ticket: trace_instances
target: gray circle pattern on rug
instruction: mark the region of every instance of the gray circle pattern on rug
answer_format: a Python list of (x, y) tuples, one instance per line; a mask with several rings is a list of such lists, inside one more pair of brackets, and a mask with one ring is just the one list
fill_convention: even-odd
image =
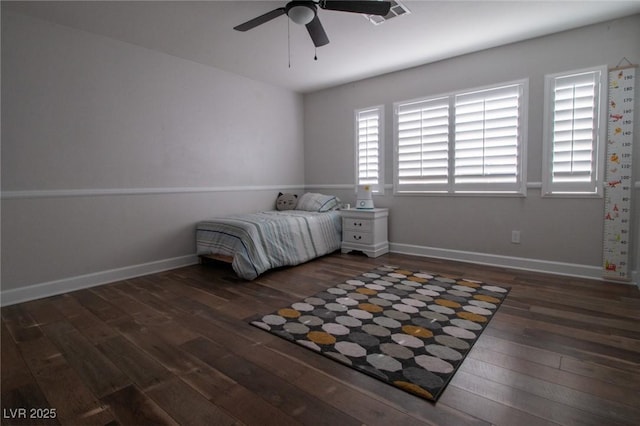
[(508, 287), (421, 271), (415, 272), (389, 265), (384, 265), (272, 313), (251, 319), (250, 324), (310, 349), (399, 388), (429, 400), (436, 400), (509, 292)]

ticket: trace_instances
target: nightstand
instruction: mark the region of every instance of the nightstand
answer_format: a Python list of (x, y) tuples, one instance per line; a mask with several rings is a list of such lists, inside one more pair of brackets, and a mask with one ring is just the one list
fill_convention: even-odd
[(342, 220), (342, 236), (341, 253), (348, 253), (352, 251), (360, 251), (371, 257), (377, 257), (388, 252), (389, 248), (387, 226), (389, 212), (387, 208), (376, 208), (372, 209), (355, 209), (341, 210)]

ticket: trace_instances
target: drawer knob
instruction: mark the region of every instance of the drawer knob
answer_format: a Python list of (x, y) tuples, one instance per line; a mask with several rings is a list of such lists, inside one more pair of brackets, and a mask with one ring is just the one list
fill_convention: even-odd
[(362, 223), (360, 222), (361, 223), (355, 222), (354, 221), (354, 226), (362, 226)]
[(353, 235), (354, 239), (359, 240), (361, 240), (362, 236), (358, 235), (354, 235), (354, 237)]

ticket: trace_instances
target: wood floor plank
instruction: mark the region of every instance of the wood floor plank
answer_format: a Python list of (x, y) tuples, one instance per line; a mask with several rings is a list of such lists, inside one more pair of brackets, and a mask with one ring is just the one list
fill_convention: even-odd
[(637, 396), (630, 399), (636, 399), (627, 406), (619, 401), (595, 396), (566, 386), (537, 378), (530, 375), (507, 369), (502, 366), (485, 362), (469, 357), (463, 363), (459, 372), (464, 372), (544, 398), (556, 401), (569, 407), (573, 407), (616, 422), (628, 422), (632, 424), (640, 424), (640, 407), (633, 407), (638, 401)]
[[(243, 386), (235, 384), (225, 392), (218, 395), (211, 399), (216, 405), (224, 409), (244, 424), (252, 425), (294, 426), (303, 424), (291, 416), (286, 414)], [(246, 407), (251, 407), (250, 411)]]
[(199, 338), (182, 346), (191, 353), (198, 357), (204, 362), (232, 379), (258, 395), (274, 406), (303, 423), (332, 425), (336, 424), (349, 425), (359, 425), (361, 422), (327, 403), (313, 395), (309, 394), (279, 378), (274, 374), (246, 360), (235, 356), (225, 355), (221, 357), (211, 354), (220, 350), (214, 344), (206, 339)]
[(110, 325), (95, 316), (88, 310), (86, 312), (67, 319), (69, 323), (75, 327), (82, 335), (94, 344), (97, 344), (106, 339), (114, 337), (118, 335), (117, 331)]
[(145, 352), (166, 369), (175, 374), (183, 374), (191, 372), (198, 368), (198, 363), (180, 348), (169, 343), (159, 335), (132, 321), (120, 322), (118, 326), (119, 331), (131, 342), (136, 346)]
[(228, 304), (229, 300), (211, 293), (210, 291), (203, 290), (202, 288), (189, 285), (188, 280), (176, 280), (161, 284), (166, 289), (175, 297), (182, 297), (186, 296), (192, 299), (197, 300), (213, 308), (216, 308)]
[(512, 310), (506, 307), (500, 311), (500, 319), (507, 321), (513, 325), (522, 325), (532, 329), (551, 332), (556, 334), (569, 336), (583, 340), (588, 342), (592, 342), (623, 350), (628, 352), (628, 359), (640, 359), (640, 332), (630, 332), (628, 337), (613, 333), (614, 330), (607, 327), (590, 327), (584, 324), (569, 324), (565, 321), (559, 321), (556, 317), (548, 318), (541, 318), (541, 315), (536, 315), (529, 312), (523, 314), (518, 310)]
[(112, 303), (116, 305), (140, 322), (154, 323), (166, 321), (170, 318), (161, 312), (151, 307), (120, 291), (114, 287), (112, 288), (103, 286), (101, 287), (91, 289), (92, 292), (102, 297), (107, 299)]
[(610, 365), (603, 365), (570, 357), (563, 357), (560, 366), (561, 370), (588, 377), (595, 378), (601, 381), (606, 382), (625, 389), (631, 389), (636, 395), (640, 395), (640, 371), (632, 372), (616, 368)]
[(175, 378), (146, 392), (151, 398), (179, 424), (186, 425), (219, 425), (221, 426), (238, 424), (238, 420), (233, 417), (217, 406), (209, 403), (210, 402), (195, 390), (183, 382), (179, 378)]
[(505, 355), (528, 361), (550, 367), (559, 368), (563, 359), (562, 355), (552, 351), (539, 348), (531, 345), (518, 343), (487, 334), (483, 333), (474, 345), (473, 350), (483, 348)]
[[(554, 400), (551, 394), (549, 399), (532, 394), (516, 388), (479, 377), (464, 371), (459, 370), (453, 377), (449, 386), (454, 386), (499, 403), (541, 418), (552, 423), (567, 424), (581, 424), (599, 426), (612, 423), (605, 417), (596, 415), (565, 405)], [(629, 425), (633, 423), (623, 423)]]
[(551, 343), (556, 343), (565, 347), (570, 347), (588, 356), (591, 354), (607, 359), (609, 363), (614, 362), (616, 366), (628, 369), (630, 371), (637, 371), (640, 367), (640, 353), (633, 350), (628, 350), (615, 347), (608, 344), (596, 342), (592, 340), (586, 340), (562, 333), (563, 334), (539, 330), (534, 328), (530, 329), (528, 328), (525, 333), (533, 339), (539, 339), (541, 335), (544, 335), (546, 340)]
[(532, 299), (544, 301), (548, 303), (555, 303), (560, 299), (564, 305), (587, 312), (597, 312), (607, 314), (612, 317), (636, 319), (640, 319), (640, 314), (635, 303), (607, 303), (603, 304), (601, 298), (586, 296), (580, 296), (575, 294), (570, 297), (559, 299), (558, 297), (561, 293), (557, 290), (552, 291), (528, 287), (517, 289), (516, 296), (526, 296)]
[[(1, 352), (1, 386), (0, 405), (2, 409), (1, 425), (55, 425), (59, 424), (56, 413), (50, 411), (51, 405), (47, 400), (25, 362), (16, 343), (9, 332), (2, 319), (0, 332), (1, 342), (0, 348)], [(35, 342), (35, 340), (30, 340), (24, 344)], [(42, 411), (31, 412), (34, 410), (43, 409)]]
[(106, 322), (118, 319), (127, 316), (126, 312), (119, 307), (112, 304), (96, 294), (89, 289), (71, 292), (70, 296), (76, 299), (82, 306), (90, 311), (100, 319)]
[(118, 421), (123, 425), (163, 425), (176, 426), (180, 424), (176, 421), (155, 402), (144, 394), (134, 386), (130, 385), (103, 397), (102, 401), (110, 407)]
[(9, 332), (12, 335), (14, 340), (18, 342), (31, 340), (39, 338), (42, 334), (37, 322), (27, 310), (24, 304), (19, 304), (1, 308), (2, 317)]
[(46, 334), (62, 353), (69, 364), (75, 369), (95, 395), (99, 397), (109, 394), (131, 383), (129, 379), (76, 329), (65, 320), (43, 326)]
[(614, 365), (618, 368), (632, 372), (636, 372), (638, 368), (634, 353), (613, 348), (603, 345), (553, 333), (545, 332), (512, 324), (507, 321), (499, 321), (497, 314), (489, 326), (483, 333), (492, 336), (541, 349), (559, 353), (559, 354), (603, 365)]
[[(618, 402), (633, 407), (638, 404), (638, 397), (626, 388), (612, 385), (603, 381), (564, 371), (559, 368), (553, 368), (541, 365), (534, 362), (521, 359), (480, 347), (475, 346), (469, 355), (469, 359), (476, 360), (490, 364), (500, 369), (506, 369), (526, 375), (548, 383), (558, 385), (579, 391), (584, 391), (595, 397), (611, 402)], [(472, 369), (474, 362), (470, 361), (464, 366)], [(505, 372), (505, 376), (513, 377), (512, 372)]]
[[(624, 425), (640, 423), (640, 292), (635, 286), (390, 253), (374, 259), (360, 254), (335, 253), (295, 267), (270, 270), (251, 282), (238, 278), (228, 264), (195, 265), (2, 308), (1, 313), (1, 401), (3, 407), (44, 405), (56, 409), (57, 417), (50, 424), (83, 425), (187, 424), (196, 426), (214, 424), (283, 425), (311, 424), (370, 425), (422, 424), (438, 426), (539, 425)], [(250, 325), (247, 319), (269, 313), (383, 264), (512, 287), (510, 293), (436, 403), (429, 402)], [(2, 424), (21, 424), (18, 419), (2, 419)]]
[(346, 386), (339, 381), (331, 378), (313, 369), (309, 369), (293, 382), (297, 387), (315, 395), (320, 399), (345, 412), (350, 413), (368, 425), (387, 425), (395, 422), (405, 425), (436, 425), (436, 423), (413, 417), (384, 403), (372, 407), (367, 404), (368, 396)]
[(237, 352), (241, 352), (247, 345), (251, 346), (256, 344), (269, 342), (279, 338), (263, 332), (245, 322), (238, 322), (234, 324), (230, 324), (223, 313), (217, 318), (204, 312), (199, 312), (195, 315), (190, 315), (183, 313), (176, 315), (176, 321), (185, 326), (208, 338), (221, 344), (229, 350)]
[(56, 410), (51, 410), (51, 406), (35, 381), (33, 381), (22, 386), (9, 389), (3, 389), (1, 398), (2, 414), (2, 420), (0, 424), (5, 425), (59, 425)]
[(95, 397), (79, 373), (68, 363), (61, 353), (49, 340), (46, 336), (42, 336), (39, 340), (20, 343), (20, 349), (29, 369), (33, 374), (43, 394), (50, 405), (48, 408), (55, 408), (58, 421), (62, 424), (76, 425), (81, 424), (106, 424), (115, 419), (113, 413)]
[(524, 425), (529, 426), (551, 426), (561, 424), (542, 418), (537, 415), (528, 413), (462, 389), (456, 386), (450, 385), (440, 399), (438, 403), (447, 404), (453, 408), (473, 415), (483, 419), (493, 425), (500, 426)]
[(88, 315), (92, 314), (88, 310), (79, 303), (76, 299), (71, 296), (71, 293), (66, 293), (56, 297), (54, 303), (55, 309), (59, 311), (68, 321), (78, 316)]
[(98, 349), (134, 383), (141, 389), (146, 389), (170, 379), (171, 375), (169, 371), (153, 358), (145, 353), (122, 336), (117, 336), (102, 342), (98, 345)]
[(1, 384), (0, 388), (2, 392), (8, 391), (31, 383), (33, 379), (31, 374), (27, 368), (24, 360), (21, 355), (16, 343), (9, 332), (3, 320), (0, 325), (1, 326), (0, 333), (0, 361), (1, 359), (0, 376)]
[(199, 392), (206, 398), (212, 401), (217, 400), (220, 396), (228, 393), (230, 389), (237, 385), (235, 381), (222, 373), (206, 365), (203, 365), (188, 373), (180, 375), (181, 379)]
[(52, 297), (24, 303), (24, 307), (39, 326), (64, 319), (64, 317), (60, 311), (56, 307), (56, 301), (59, 300), (59, 296)]
[(544, 315), (545, 320), (552, 318), (571, 320), (573, 325), (586, 324), (598, 330), (602, 330), (606, 329), (613, 333), (627, 331), (631, 332), (630, 337), (637, 339), (640, 334), (640, 327), (636, 321), (626, 319), (610, 318), (594, 315), (588, 315), (581, 312), (575, 312), (563, 309), (553, 308), (546, 306), (533, 306), (530, 310), (532, 314), (537, 314)]

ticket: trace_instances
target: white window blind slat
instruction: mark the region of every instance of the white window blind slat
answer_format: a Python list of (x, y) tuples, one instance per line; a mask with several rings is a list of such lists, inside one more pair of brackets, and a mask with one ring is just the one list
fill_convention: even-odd
[(373, 186), (375, 192), (380, 192), (382, 183), (381, 179), (382, 175), (380, 160), (382, 135), (381, 131), (382, 121), (382, 107), (376, 107), (356, 111), (356, 165), (357, 169), (356, 176), (356, 180), (358, 185), (368, 184)]
[(446, 183), (448, 178), (448, 153), (449, 103), (448, 97), (407, 103), (398, 105), (396, 109), (397, 133), (397, 184), (405, 186)]
[(554, 93), (554, 114), (553, 123), (554, 131), (552, 169), (552, 182), (587, 182), (591, 189), (594, 178), (591, 163), (593, 159), (593, 144), (595, 137), (595, 115), (597, 100), (595, 73), (590, 73), (564, 77), (557, 80)]
[(457, 95), (455, 99), (455, 121), (454, 178), (456, 183), (476, 184), (480, 187), (486, 184), (497, 183), (513, 183), (516, 191), (520, 178), (519, 173), (520, 109), (522, 93), (522, 85), (511, 85), (502, 87)]
[(545, 160), (543, 172), (543, 191), (545, 195), (565, 194), (584, 195), (600, 195), (602, 180), (601, 149), (604, 130), (604, 124), (601, 118), (604, 98), (603, 92), (606, 86), (602, 83), (606, 73), (606, 67), (598, 67), (587, 70), (545, 76)]

